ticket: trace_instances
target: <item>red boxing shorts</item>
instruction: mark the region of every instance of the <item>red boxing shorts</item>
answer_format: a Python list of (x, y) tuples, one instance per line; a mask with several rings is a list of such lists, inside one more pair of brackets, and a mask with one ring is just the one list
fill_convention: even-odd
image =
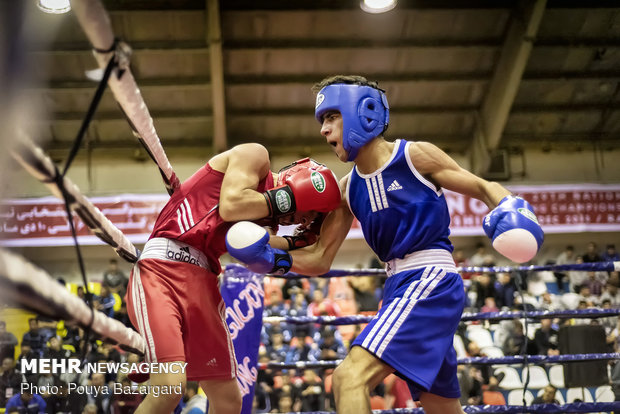
[(193, 247), (177, 241), (163, 238), (155, 238), (148, 241), (142, 254), (132, 270), (127, 292), (127, 310), (132, 323), (146, 341), (145, 358), (146, 362), (164, 362), (183, 361), (187, 362), (186, 375), (188, 380), (196, 381), (205, 380), (231, 379), (235, 377), (237, 368), (233, 345), (225, 318), (225, 306), (219, 290), (217, 276), (209, 270), (207, 259), (203, 253)]

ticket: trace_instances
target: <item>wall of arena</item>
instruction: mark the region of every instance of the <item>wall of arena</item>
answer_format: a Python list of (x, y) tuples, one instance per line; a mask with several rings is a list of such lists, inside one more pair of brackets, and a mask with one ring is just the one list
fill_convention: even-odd
[[(526, 150), (524, 155), (511, 155), (510, 160), (511, 179), (507, 184), (580, 183), (620, 183), (620, 165), (617, 161), (619, 149), (606, 151), (596, 151), (588, 150), (564, 152), (555, 150), (551, 152), (543, 152), (539, 150)], [(131, 150), (105, 150), (98, 150), (96, 162), (88, 164), (84, 158), (78, 158), (72, 166), (69, 177), (87, 196), (104, 195), (123, 193), (160, 193), (165, 191), (159, 174), (155, 165), (148, 159), (136, 161)], [(49, 195), (49, 190), (22, 170), (20, 166), (9, 169), (12, 176), (4, 182), (6, 197), (28, 197)], [(170, 162), (181, 179), (185, 179), (204, 163), (209, 156), (209, 151), (202, 153), (196, 153), (192, 156), (175, 156), (173, 152), (170, 156)], [(351, 164), (343, 164), (337, 161), (331, 152), (311, 155), (318, 161), (325, 163), (341, 178), (351, 169)], [(274, 155), (272, 159), (272, 169), (277, 170), (294, 160)], [(471, 168), (468, 156), (461, 154), (450, 154), (466, 169)]]

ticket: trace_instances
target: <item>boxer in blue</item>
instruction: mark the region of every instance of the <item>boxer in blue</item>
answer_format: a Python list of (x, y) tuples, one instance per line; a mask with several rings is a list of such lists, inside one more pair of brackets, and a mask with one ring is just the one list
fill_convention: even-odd
[[(382, 135), (389, 123), (389, 109), (386, 96), (377, 84), (359, 76), (334, 76), (315, 85), (317, 96), (315, 114), (321, 126), (321, 133), (342, 162), (354, 161), (355, 167), (340, 181), (343, 197), (342, 205), (325, 217), (317, 243), (288, 253), (293, 271), (315, 276), (327, 272), (355, 217), (359, 220), (365, 239), (380, 259), (386, 263), (387, 280), (381, 309), (355, 340), (348, 355), (335, 371), (333, 381), (338, 414), (371, 413), (369, 392), (388, 375), (394, 373), (407, 381), (413, 397), (420, 400), (426, 413), (446, 414), (463, 412), (458, 400), (460, 393), (456, 373), (456, 355), (453, 346), (453, 338), (464, 307), (465, 295), (461, 277), (457, 272), (451, 254), (453, 247), (449, 239), (450, 218), (442, 187), (484, 201), (492, 211), (485, 217), (483, 226), (495, 249), (513, 261), (526, 262), (537, 253), (543, 240), (543, 233), (529, 204), (497, 183), (487, 181), (465, 170), (439, 148), (429, 142), (387, 141)], [(254, 269), (269, 268), (275, 259), (282, 263), (281, 241), (272, 237), (269, 245), (263, 231), (256, 231), (256, 225), (242, 221), (230, 229), (227, 237), (234, 245), (231, 254)]]

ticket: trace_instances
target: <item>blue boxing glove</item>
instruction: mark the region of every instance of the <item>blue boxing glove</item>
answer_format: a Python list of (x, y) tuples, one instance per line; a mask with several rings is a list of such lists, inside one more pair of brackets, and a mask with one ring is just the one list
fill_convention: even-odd
[(485, 216), (483, 223), (483, 228), (487, 236), (492, 240), (492, 244), (496, 251), (514, 262), (523, 263), (532, 259), (538, 251), (544, 240), (544, 234), (538, 222), (531, 205), (521, 197), (507, 196), (501, 200), (498, 206)]
[(226, 237), (226, 244), (229, 254), (236, 259), (246, 264), (249, 269), (256, 273), (260, 273), (283, 274), (288, 272), (292, 265), (292, 258), (286, 251), (273, 248), (269, 245), (269, 233), (262, 227), (254, 223), (247, 221), (242, 221), (233, 225), (228, 231)]

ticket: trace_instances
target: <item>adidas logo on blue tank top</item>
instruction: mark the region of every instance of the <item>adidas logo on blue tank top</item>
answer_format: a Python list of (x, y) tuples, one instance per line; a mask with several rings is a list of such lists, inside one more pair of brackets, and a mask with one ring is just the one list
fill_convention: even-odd
[(397, 180), (394, 180), (387, 189), (388, 193), (390, 191), (401, 190), (403, 187), (399, 184)]

